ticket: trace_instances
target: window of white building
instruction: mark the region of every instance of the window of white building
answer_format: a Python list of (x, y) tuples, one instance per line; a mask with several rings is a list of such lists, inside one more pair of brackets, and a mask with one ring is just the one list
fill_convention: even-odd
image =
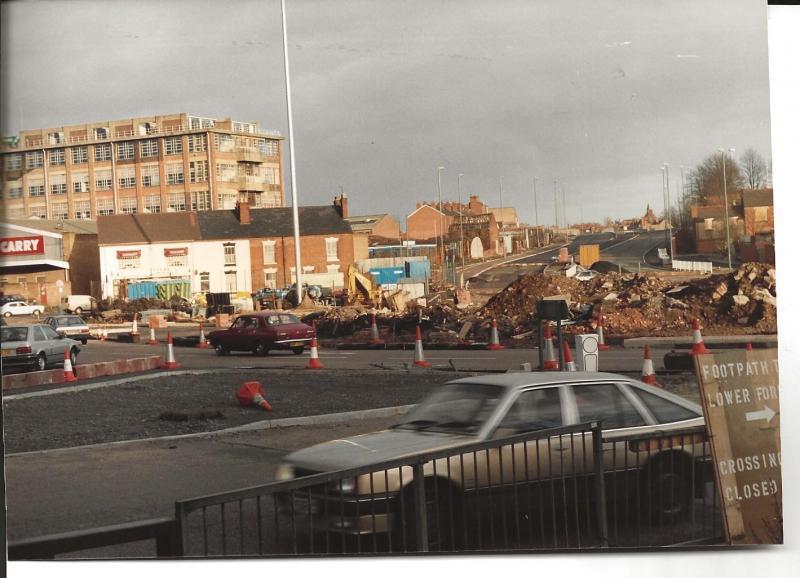
[(11, 154), (6, 156), (5, 161), (6, 171), (14, 171), (21, 170), (22, 166), (22, 158), (21, 154)]
[(210, 191), (196, 191), (190, 193), (191, 207), (191, 211), (207, 211), (211, 209), (211, 196)]
[(39, 179), (30, 179), (28, 182), (28, 196), (33, 197), (44, 196), (45, 194), (44, 184), (43, 180)]
[[(112, 170), (95, 170), (95, 189), (98, 191), (111, 190), (113, 185), (112, 178)], [(73, 192), (88, 192), (88, 173), (86, 174), (73, 174)]]
[(196, 134), (194, 135), (189, 135), (188, 138), (189, 152), (205, 152), (207, 149), (206, 136), (201, 134)]
[(182, 137), (169, 137), (164, 139), (165, 147), (165, 154), (169, 155), (180, 154), (183, 152)]
[(32, 151), (25, 153), (26, 161), (26, 168), (28, 169), (39, 168), (43, 166), (43, 151)]
[(102, 144), (98, 144), (94, 145), (94, 161), (106, 161), (111, 160), (112, 153), (111, 150), (111, 144), (107, 143)]
[(154, 139), (144, 140), (140, 142), (140, 158), (150, 158), (158, 156), (158, 141)]
[(208, 180), (208, 163), (205, 159), (201, 161), (192, 161), (189, 163), (190, 169), (190, 183), (207, 182)]
[(88, 162), (88, 146), (76, 146), (71, 149), (72, 155), (72, 164), (84, 164)]
[(52, 218), (57, 219), (69, 219), (68, 202), (53, 202), (51, 205)]
[(135, 188), (136, 184), (135, 172), (135, 168), (132, 166), (128, 166), (126, 167), (119, 167), (117, 170), (117, 176), (118, 184), (120, 188)]
[(144, 211), (148, 213), (161, 213), (161, 199), (160, 195), (144, 195), (143, 198)]
[(74, 201), (74, 211), (75, 219), (91, 219), (91, 208), (89, 199), (84, 201)]
[(167, 184), (172, 185), (183, 184), (184, 180), (183, 163), (172, 163), (167, 165), (166, 169), (167, 175)]
[(119, 201), (121, 213), (126, 214), (133, 214), (137, 213), (137, 198), (134, 196), (130, 196), (128, 197), (121, 197)]
[(147, 165), (141, 165), (141, 171), (142, 185), (145, 187), (151, 187), (158, 186), (160, 182), (159, 164), (149, 164)]
[(117, 143), (117, 160), (129, 160), (134, 158), (134, 143), (129, 141)]
[(50, 166), (57, 166), (65, 164), (65, 149), (53, 149), (48, 152), (48, 161)]
[(235, 243), (223, 243), (224, 253), (224, 265), (236, 265), (236, 260)]

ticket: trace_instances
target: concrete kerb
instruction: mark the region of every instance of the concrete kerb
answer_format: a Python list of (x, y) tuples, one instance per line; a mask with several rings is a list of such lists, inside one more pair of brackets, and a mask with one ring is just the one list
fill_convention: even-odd
[[(376, 419), (403, 415), (411, 409), (413, 405), (400, 406), (327, 414), (278, 419), (274, 420), (263, 420), (240, 426), (205, 432), (126, 440), (63, 448), (6, 454), (7, 458), (19, 456), (60, 453), (90, 449), (111, 448), (140, 443), (168, 441), (197, 438), (210, 438), (225, 435), (276, 428), (314, 425), (343, 423), (357, 420)], [(175, 375), (176, 371), (168, 374)]]
[(229, 371), (229, 369), (211, 369), (207, 370), (193, 370), (165, 371), (93, 383), (32, 392), (8, 395), (3, 395), (3, 401), (10, 401), (29, 398), (85, 391), (129, 383), (138, 381), (158, 378), (167, 376), (184, 375), (199, 375), (212, 373)]

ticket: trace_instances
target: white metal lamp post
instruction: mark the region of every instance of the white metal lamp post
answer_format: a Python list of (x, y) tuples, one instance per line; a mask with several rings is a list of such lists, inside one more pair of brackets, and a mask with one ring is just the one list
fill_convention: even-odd
[(441, 183), (441, 172), (445, 169), (440, 165), (437, 170), (438, 207), (439, 212), (438, 219), (438, 243), (441, 247), (437, 251), (440, 257), (441, 273), (441, 279), (444, 283), (444, 250), (443, 227), (442, 200)]
[(666, 179), (666, 205), (665, 214), (668, 233), (668, 255), (671, 261), (673, 256), (672, 237), (671, 214), (671, 207), (669, 185), (669, 164), (665, 162), (664, 164)]
[(458, 193), (459, 220), (460, 226), (460, 243), (461, 265), (462, 269), (461, 280), (460, 284), (463, 288), (463, 270), (465, 266), (464, 249), (463, 217), (463, 210), (461, 198), (461, 180), (464, 175), (462, 172), (457, 174), (458, 183), (457, 187)]
[(299, 224), (299, 212), (296, 182), (295, 160), (291, 98), (290, 71), (289, 66), (285, 0), (281, 0), (282, 25), (283, 37), (286, 93), (289, 138), (292, 202), (292, 211), (294, 234), (294, 241), (296, 290), (298, 305), (302, 302), (303, 296), (302, 273)]

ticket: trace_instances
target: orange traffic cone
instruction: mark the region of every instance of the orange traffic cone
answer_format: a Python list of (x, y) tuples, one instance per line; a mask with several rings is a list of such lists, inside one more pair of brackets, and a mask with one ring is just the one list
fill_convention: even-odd
[(134, 313), (132, 324), (132, 326), (130, 334), (133, 335), (139, 335), (138, 325), (137, 316), (138, 318), (138, 313)]
[(611, 348), (605, 344), (604, 338), (603, 317), (602, 310), (598, 314), (597, 320), (598, 346), (598, 350), (603, 351), (609, 350)]
[(104, 326), (101, 326), (98, 331), (98, 334), (99, 340), (104, 341), (107, 339), (106, 331)]
[(369, 341), (369, 345), (383, 345), (384, 341), (380, 337), (376, 319), (376, 314), (373, 313), (371, 316), (371, 337)]
[(167, 340), (167, 346), (166, 359), (164, 363), (161, 367), (163, 369), (177, 369), (181, 367), (180, 363), (175, 360), (173, 349), (173, 343), (171, 333), (172, 332), (168, 331)]
[(65, 382), (71, 382), (78, 381), (74, 371), (72, 366), (70, 353), (68, 348), (66, 348), (64, 354), (64, 374)]
[(256, 381), (251, 381), (249, 382), (245, 382), (237, 391), (236, 396), (241, 406), (244, 407), (251, 405), (256, 405), (267, 411), (272, 411), (272, 406), (264, 397), (264, 391), (260, 382)]
[(149, 345), (156, 345), (159, 343), (155, 335), (155, 331), (153, 327), (151, 327), (150, 330), (150, 338), (148, 342)]
[(497, 327), (496, 319), (493, 318), (491, 325), (491, 335), (490, 342), (487, 347), (487, 349), (492, 350), (500, 350), (504, 348), (499, 342), (499, 337)]
[(554, 349), (552, 331), (551, 333), (550, 321), (545, 322), (544, 333), (544, 350), (542, 370), (545, 371), (557, 371), (559, 368), (559, 363), (556, 357)]
[(703, 340), (700, 330), (700, 324), (698, 319), (694, 318), (692, 323), (693, 337), (693, 343), (691, 351), (691, 355), (707, 354), (712, 352), (705, 347)]
[(644, 350), (642, 374), (641, 381), (649, 385), (657, 386), (656, 377), (652, 360), (650, 345), (645, 345)]
[(412, 363), (416, 366), (423, 367), (431, 367), (431, 364), (424, 359), (424, 353), (422, 341), (421, 330), (420, 326), (418, 325), (416, 326), (415, 349), (414, 362)]
[(752, 351), (753, 349), (752, 345), (751, 343), (747, 343), (745, 346), (745, 350), (748, 351)]
[(316, 334), (312, 338), (310, 349), (310, 357), (309, 362), (307, 366), (308, 369), (320, 369), (325, 368), (321, 362), (318, 355), (318, 350)]
[(565, 338), (562, 343), (563, 349), (564, 371), (577, 371), (575, 362), (573, 360), (572, 354), (567, 341)]
[(201, 348), (205, 349), (210, 347), (210, 345), (206, 339), (204, 333), (203, 325), (201, 322), (199, 325), (200, 334), (199, 341), (197, 348)]

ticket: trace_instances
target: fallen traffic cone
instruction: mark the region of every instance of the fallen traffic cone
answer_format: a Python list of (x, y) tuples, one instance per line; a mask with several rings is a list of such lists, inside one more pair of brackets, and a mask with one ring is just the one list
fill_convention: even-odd
[(260, 382), (256, 381), (249, 381), (251, 382), (246, 382), (236, 391), (236, 396), (241, 406), (246, 407), (250, 405), (256, 405), (267, 411), (272, 411), (272, 406), (264, 397), (265, 393)]
[(490, 342), (487, 347), (487, 349), (492, 350), (500, 350), (504, 348), (499, 342), (499, 337), (497, 327), (496, 319), (493, 318), (491, 325), (491, 335)]
[(549, 321), (545, 323), (544, 334), (544, 350), (542, 370), (545, 371), (557, 371), (559, 368), (559, 363), (554, 352), (553, 338), (550, 326), (550, 322)]
[(598, 350), (603, 351), (609, 350), (611, 348), (605, 344), (604, 338), (603, 319), (603, 315), (601, 310), (598, 314), (597, 321), (598, 345)]
[(649, 385), (657, 386), (656, 377), (652, 360), (650, 345), (645, 345), (644, 350), (642, 374), (641, 381)]
[(384, 341), (380, 338), (379, 331), (377, 326), (376, 315), (373, 313), (371, 316), (371, 337), (369, 341), (369, 345), (383, 345)]
[(563, 349), (564, 367), (564, 371), (577, 371), (575, 362), (573, 360), (572, 354), (567, 341), (565, 338), (562, 343)]
[(163, 369), (176, 369), (182, 367), (175, 359), (173, 348), (173, 343), (171, 333), (172, 332), (168, 331), (167, 340), (167, 348), (166, 359), (164, 363), (161, 367)]
[(66, 348), (64, 354), (64, 374), (65, 382), (71, 382), (78, 381), (74, 371), (72, 366), (70, 353), (69, 348)]
[(209, 342), (206, 339), (204, 333), (203, 325), (201, 322), (199, 325), (200, 333), (199, 342), (197, 346), (197, 348), (209, 348), (210, 346)]
[(431, 364), (424, 359), (424, 355), (420, 325), (416, 325), (415, 350), (414, 360), (413, 364), (416, 366), (423, 367), (431, 367)]
[(137, 322), (138, 313), (134, 313), (132, 324), (132, 326), (130, 334), (133, 335), (139, 335), (138, 326), (138, 320)]
[(148, 342), (149, 345), (156, 345), (159, 343), (155, 335), (155, 331), (153, 327), (151, 327), (150, 330), (150, 338)]
[(309, 362), (307, 366), (308, 369), (320, 369), (325, 368), (319, 359), (316, 334), (312, 338), (310, 349), (310, 357)]
[(700, 330), (700, 324), (698, 319), (694, 318), (692, 323), (693, 337), (693, 343), (691, 351), (691, 355), (708, 354), (712, 352), (706, 348), (704, 344)]

